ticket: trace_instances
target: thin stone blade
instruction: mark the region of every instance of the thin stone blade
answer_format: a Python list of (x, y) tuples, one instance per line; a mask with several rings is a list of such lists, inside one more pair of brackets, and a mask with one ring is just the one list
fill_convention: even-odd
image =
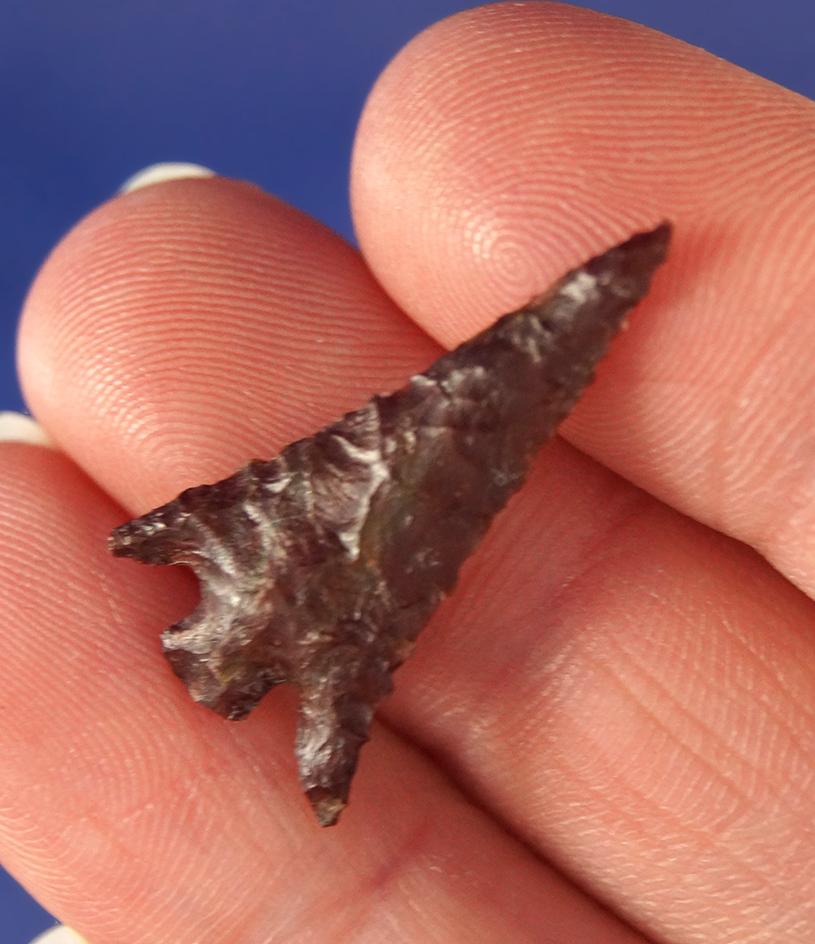
[(186, 490), (173, 501), (114, 530), (109, 541), (112, 553), (154, 564), (184, 564), (195, 570), (201, 585), (201, 600), (194, 612), (162, 633), (165, 655), (194, 698), (231, 720), (245, 716), (271, 687), (288, 681), (300, 690), (300, 714), (296, 751), (302, 785), (322, 826), (334, 824), (347, 801), (350, 784), (378, 702), (392, 689), (391, 673), (402, 663), (439, 602), (453, 589), (460, 568), (499, 511), (524, 480), (533, 456), (576, 402), (630, 308), (646, 293), (653, 273), (665, 258), (671, 231), (668, 223), (634, 237), (568, 273), (545, 293), (444, 356), (393, 394), (377, 397), (311, 437), (294, 442), (269, 461), (256, 460), (223, 481)]

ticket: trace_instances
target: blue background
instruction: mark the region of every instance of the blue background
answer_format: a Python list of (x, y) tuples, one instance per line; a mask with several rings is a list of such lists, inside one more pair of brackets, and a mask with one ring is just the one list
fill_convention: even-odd
[[(410, 37), (435, 20), (474, 4), (438, 0), (158, 0), (73, 0), (4, 0), (0, 12), (0, 221), (0, 409), (24, 408), (14, 375), (14, 334), (24, 292), (46, 252), (73, 223), (141, 167), (162, 160), (195, 161), (230, 176), (252, 179), (351, 238), (346, 179), (354, 128), (367, 91), (384, 65)], [(808, 96), (815, 97), (815, 9), (811, 0), (685, 0), (680, 4), (648, 0), (612, 0), (581, 5), (637, 20), (701, 46)], [(0, 944), (25, 944), (52, 919), (0, 870)]]

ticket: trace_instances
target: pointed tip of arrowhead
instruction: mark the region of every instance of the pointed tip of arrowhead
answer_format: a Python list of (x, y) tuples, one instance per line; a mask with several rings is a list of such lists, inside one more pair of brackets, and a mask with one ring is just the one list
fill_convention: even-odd
[(320, 826), (325, 827), (335, 825), (346, 805), (346, 801), (323, 788), (318, 787), (307, 791), (308, 798)]
[(637, 233), (616, 247), (627, 256), (635, 257), (640, 265), (654, 269), (665, 260), (673, 233), (673, 226), (670, 221), (664, 220), (652, 230)]
[[(674, 227), (670, 222), (664, 221), (653, 229), (636, 233), (628, 239), (589, 260), (586, 264), (566, 277), (564, 283), (583, 272), (596, 279), (614, 295), (626, 301), (629, 306), (635, 305), (648, 291), (653, 275), (667, 257)], [(621, 317), (626, 313), (613, 307), (605, 313), (613, 318)]]
[(673, 223), (669, 220), (665, 219), (653, 230), (651, 231), (651, 235), (665, 241), (666, 247), (669, 242), (673, 233)]

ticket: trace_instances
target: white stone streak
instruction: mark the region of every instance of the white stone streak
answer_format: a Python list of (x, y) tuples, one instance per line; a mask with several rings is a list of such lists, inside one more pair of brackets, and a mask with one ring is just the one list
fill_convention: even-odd
[(596, 277), (584, 271), (578, 271), (572, 278), (561, 287), (559, 294), (568, 298), (575, 302), (576, 305), (581, 306), (585, 304), (590, 299), (597, 294), (598, 288)]
[(365, 448), (355, 445), (339, 433), (334, 433), (332, 437), (350, 459), (365, 467), (368, 473), (368, 479), (357, 498), (357, 505), (352, 520), (336, 528), (336, 534), (352, 560), (356, 560), (360, 553), (360, 534), (368, 514), (373, 496), (382, 483), (390, 477), (389, 469), (383, 458), (380, 444), (374, 447)]
[(289, 485), (293, 477), (292, 473), (286, 473), (286, 474), (277, 479), (263, 482), (262, 487), (264, 490), (273, 494), (278, 494), (284, 491)]
[(206, 559), (217, 567), (225, 577), (237, 578), (241, 574), (233, 549), (217, 536), (214, 531), (195, 514), (190, 514), (190, 520), (199, 533), (205, 536), (200, 545), (201, 549), (207, 548)]
[(379, 447), (373, 448), (366, 448), (360, 447), (352, 443), (342, 435), (335, 433), (331, 436), (340, 446), (351, 459), (372, 468), (378, 464), (382, 464), (381, 451)]
[[(460, 397), (459, 386), (466, 384), (473, 385), (478, 381), (482, 381), (486, 378), (487, 374), (486, 368), (482, 365), (470, 365), (465, 368), (457, 368), (450, 370), (444, 378), (438, 383), (438, 387), (446, 394), (452, 397)], [(469, 396), (465, 399), (471, 399)]]

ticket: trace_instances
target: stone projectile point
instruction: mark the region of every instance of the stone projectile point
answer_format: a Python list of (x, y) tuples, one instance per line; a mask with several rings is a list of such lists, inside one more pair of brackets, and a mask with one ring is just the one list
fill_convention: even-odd
[(296, 751), (302, 785), (322, 826), (335, 823), (348, 798), (350, 783), (377, 704), (392, 688), (391, 673), (404, 661), (436, 606), (454, 587), (459, 569), (498, 512), (524, 481), (532, 457), (574, 405), (627, 313), (646, 294), (653, 273), (665, 258), (672, 228), (667, 224), (639, 234), (567, 274), (545, 293), (444, 356), (393, 394), (377, 397), (311, 437), (294, 442), (269, 461), (256, 460), (222, 482), (187, 489), (173, 501), (112, 531), (111, 552), (152, 564), (187, 564), (201, 580), (201, 601), (194, 612), (162, 633), (165, 655), (194, 698), (229, 719), (243, 718), (272, 686), (288, 682), (299, 688), (300, 712)]

